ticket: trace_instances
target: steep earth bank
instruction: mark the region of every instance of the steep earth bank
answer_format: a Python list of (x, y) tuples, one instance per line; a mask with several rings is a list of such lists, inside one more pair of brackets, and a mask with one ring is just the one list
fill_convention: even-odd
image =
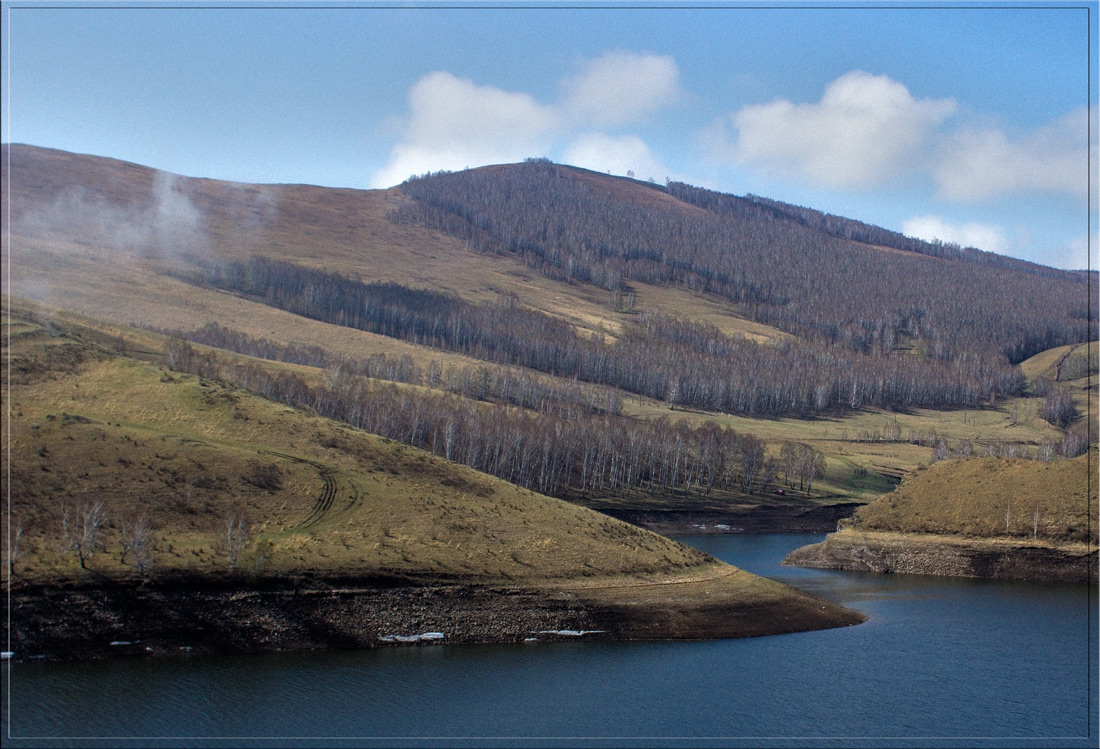
[(986, 539), (934, 534), (899, 533), (845, 529), (828, 536), (825, 541), (796, 549), (784, 559), (783, 564), (814, 568), (897, 573), (1065, 582), (1097, 582), (1097, 549), (1084, 544), (1056, 544), (1018, 539)]
[(684, 535), (738, 533), (821, 533), (836, 530), (839, 521), (852, 516), (861, 505), (860, 503), (840, 503), (832, 505), (812, 506), (762, 506), (729, 511), (715, 510), (623, 509), (600, 509), (600, 512), (665, 536)]
[[(708, 639), (764, 635), (846, 626), (866, 620), (864, 616), (772, 581), (762, 581), (732, 567), (681, 581), (600, 583), (568, 587), (527, 587), (446, 582), (415, 584), (400, 580), (359, 580), (234, 582), (201, 580), (166, 584), (110, 582), (73, 588), (27, 587), (12, 593), (4, 627), (15, 659), (79, 660), (114, 656), (195, 653), (233, 653), (330, 648), (351, 649), (418, 643), (494, 643), (572, 639)], [(754, 579), (754, 594), (746, 597), (743, 586), (746, 578)]]

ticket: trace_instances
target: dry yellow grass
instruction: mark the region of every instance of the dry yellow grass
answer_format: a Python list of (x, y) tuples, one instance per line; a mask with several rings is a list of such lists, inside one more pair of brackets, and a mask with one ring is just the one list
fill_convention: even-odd
[[(1065, 358), (1074, 353), (1085, 354), (1089, 348), (1090, 344), (1075, 344), (1056, 347), (1041, 352), (1021, 363), (1020, 367), (1031, 384), (1041, 377), (1045, 377), (1053, 381), (1057, 380), (1058, 366)], [(1095, 352), (1098, 342), (1092, 342), (1091, 349)]]
[[(121, 524), (144, 508), (156, 527), (155, 565), (161, 571), (224, 572), (229, 558), (219, 543), (222, 524), (232, 508), (244, 508), (253, 526), (253, 541), (240, 559), (241, 568), (260, 574), (340, 573), (429, 576), (528, 581), (593, 577), (668, 575), (714, 566), (714, 561), (688, 547), (577, 506), (532, 493), (432, 456), (227, 387), (111, 353), (92, 340), (96, 334), (69, 322), (70, 336), (18, 318), (4, 352), (13, 369), (9, 447), (12, 521), (24, 528), (16, 571), (22, 579), (61, 578), (80, 575), (75, 557), (60, 548), (61, 505), (101, 499), (111, 516), (102, 548), (89, 563), (96, 574), (132, 574), (121, 561)], [(275, 487), (256, 486), (247, 479), (254, 465), (273, 467), (281, 479)]]
[(1071, 460), (1042, 461), (989, 458), (943, 461), (908, 476), (899, 489), (860, 509), (855, 521), (860, 529), (916, 533), (956, 534), (987, 537), (1002, 536), (1027, 536), (1061, 542), (1069, 541), (1084, 542), (1095, 540), (1097, 527), (1097, 455), (1095, 451)]
[[(370, 281), (391, 281), (416, 287), (447, 290), (478, 303), (514, 293), (523, 304), (569, 322), (582, 334), (618, 335), (636, 314), (612, 311), (609, 293), (594, 287), (550, 281), (512, 257), (480, 255), (467, 250), (459, 240), (418, 226), (389, 222), (386, 215), (404, 200), (399, 191), (338, 190), (300, 185), (237, 185), (209, 180), (182, 180), (177, 184), (201, 217), (184, 246), (153, 248), (109, 242), (91, 235), (52, 236), (33, 225), (20, 224), (0, 238), (0, 246), (15, 295), (103, 320), (101, 330), (133, 323), (191, 330), (213, 321), (256, 337), (269, 337), (293, 345), (318, 345), (337, 355), (361, 358), (381, 352), (389, 357), (409, 356), (422, 368), (434, 360), (449, 368), (480, 364), (468, 357), (415, 346), (385, 337), (310, 320), (214, 290), (195, 287), (164, 273), (188, 271), (202, 259), (243, 259), (257, 253)], [(1001, 400), (996, 408), (899, 414), (870, 411), (817, 420), (757, 419), (671, 410), (666, 403), (627, 397), (627, 413), (643, 420), (665, 416), (695, 423), (711, 420), (754, 434), (775, 445), (785, 440), (804, 441), (829, 454), (828, 471), (817, 487), (823, 495), (867, 500), (889, 489), (896, 477), (930, 461), (931, 447), (898, 442), (859, 441), (860, 433), (872, 434), (898, 423), (903, 441), (916, 433), (933, 431), (953, 444), (967, 439), (980, 446), (994, 442), (1037, 443), (1059, 439), (1060, 432), (1037, 417), (1038, 398)], [(57, 152), (42, 152), (35, 157), (49, 164), (27, 194), (65, 188), (48, 180), (81, 176), (102, 202), (144, 199), (156, 179), (150, 169)], [(740, 318), (724, 303), (679, 289), (636, 284), (636, 311), (659, 309), (673, 315), (712, 323), (725, 333), (762, 341), (783, 338), (784, 332)], [(1079, 410), (1097, 412), (1096, 376), (1071, 384)], [(1052, 349), (1023, 365), (1030, 378), (1048, 371), (1066, 351)], [(667, 201), (670, 197), (647, 187), (617, 180), (614, 184), (640, 200)], [(132, 331), (122, 334), (138, 342), (142, 335)], [(596, 179), (580, 172), (577, 179)]]
[(639, 311), (660, 310), (671, 315), (713, 325), (726, 336), (741, 336), (760, 343), (794, 337), (789, 334), (770, 326), (749, 320), (733, 312), (729, 303), (722, 300), (709, 298), (703, 295), (689, 293), (683, 290), (632, 282), (636, 295), (635, 309)]

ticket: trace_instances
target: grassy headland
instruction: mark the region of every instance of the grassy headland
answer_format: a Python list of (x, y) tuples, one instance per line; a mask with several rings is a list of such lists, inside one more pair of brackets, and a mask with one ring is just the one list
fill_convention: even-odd
[[(521, 586), (540, 600), (603, 602), (566, 628), (615, 630), (621, 637), (644, 618), (622, 600), (638, 600), (670, 637), (725, 632), (779, 631), (792, 595), (636, 527), (673, 531), (826, 529), (936, 458), (971, 455), (1059, 458), (1079, 454), (1088, 440), (1082, 413), (1097, 413), (1095, 326), (1086, 300), (1091, 276), (906, 238), (886, 230), (757, 197), (726, 196), (673, 183), (662, 187), (537, 161), (414, 180), (390, 191), (349, 190), (297, 185), (246, 185), (176, 176), (118, 161), (25, 146), (4, 146), (3, 209), (12, 220), (0, 243), (9, 278), (10, 456), (13, 583), (31, 588), (132, 585), (144, 590), (267, 583), (282, 593), (352, 579), (361, 602), (367, 580), (436, 585)], [(722, 616), (756, 598), (771, 612), (716, 623), (699, 597), (723, 601)], [(382, 631), (369, 628), (346, 636), (361, 644)], [(861, 278), (864, 294), (848, 295), (851, 278)], [(830, 625), (801, 614), (801, 627)], [(673, 609), (697, 613), (674, 624)], [(96, 543), (76, 534), (87, 523)]]
[[(99, 652), (106, 641), (146, 639), (164, 650), (180, 639), (211, 649), (263, 649), (266, 635), (234, 635), (235, 618), (216, 615), (228, 591), (352, 589), (344, 604), (369, 608), (396, 589), (418, 590), (441, 605), (427, 608), (398, 597), (392, 617), (354, 617), (331, 601), (310, 615), (344, 633), (338, 638), (269, 635), (269, 646), (372, 645), (389, 634), (409, 635), (447, 625), (452, 639), (473, 641), (530, 637), (536, 620), (544, 630), (600, 629), (599, 637), (701, 637), (761, 634), (859, 622), (860, 616), (728, 566), (692, 548), (567, 502), (543, 496), (426, 453), (218, 383), (125, 355), (140, 339), (123, 342), (68, 316), (12, 309), (2, 362), (10, 371), (10, 518), (5, 579), (23, 613), (13, 615), (11, 638), (17, 653), (44, 652), (78, 657)], [(172, 606), (189, 613), (211, 634), (206, 640), (172, 616), (171, 633), (159, 623)], [(284, 599), (256, 597), (250, 616), (274, 617)], [(502, 630), (492, 629), (494, 592), (515, 623)], [(470, 585), (479, 590), (476, 611), (462, 609)], [(83, 617), (98, 624), (85, 631), (76, 623)], [(401, 622), (401, 605), (417, 612)]]
[(982, 458), (943, 461), (909, 475), (898, 489), (863, 507), (842, 528), (821, 543), (794, 551), (786, 563), (804, 566), (986, 577), (1095, 581), (1098, 542), (1097, 455), (1095, 450), (1071, 460), (1049, 461)]

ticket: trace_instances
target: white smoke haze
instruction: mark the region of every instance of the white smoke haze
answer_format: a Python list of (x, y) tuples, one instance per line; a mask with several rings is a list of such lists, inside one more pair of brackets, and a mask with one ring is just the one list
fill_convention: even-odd
[[(263, 233), (273, 224), (279, 215), (280, 189), (279, 185), (254, 185), (242, 183), (220, 182), (219, 187), (222, 194), (219, 198), (233, 233), (233, 243), (249, 246), (263, 242)], [(212, 228), (208, 225), (204, 226), (208, 232)]]
[[(4, 291), (15, 296), (73, 309), (95, 316), (106, 316), (126, 324), (147, 320), (152, 312), (121, 292), (135, 284), (147, 284), (150, 290), (171, 282), (160, 274), (184, 271), (216, 255), (250, 253), (264, 246), (268, 229), (279, 213), (279, 187), (191, 179), (157, 171), (143, 179), (119, 179), (108, 173), (79, 184), (72, 184), (36, 201), (34, 190), (12, 190), (10, 231), (4, 237)], [(165, 307), (155, 314), (175, 315), (174, 327), (190, 325), (185, 309)], [(103, 308), (104, 299), (115, 299), (110, 309)]]
[(37, 206), (13, 205), (11, 235), (70, 241), (120, 256), (166, 259), (205, 254), (210, 246), (201, 212), (180, 188), (182, 178), (158, 171), (154, 177), (150, 199), (122, 204), (108, 199), (91, 187), (79, 185), (65, 188), (51, 204)]
[[(65, 188), (50, 202), (29, 205), (27, 197), (13, 200), (11, 214), (11, 236), (55, 241), (65, 254), (114, 260), (135, 259), (155, 260), (172, 265), (205, 259), (215, 252), (220, 232), (236, 250), (260, 246), (267, 228), (275, 222), (279, 211), (279, 187), (221, 182), (207, 187), (202, 180), (194, 180), (165, 172), (155, 172), (145, 193), (122, 200), (111, 194), (116, 185), (100, 188), (93, 184), (72, 185)], [(216, 205), (216, 212), (205, 213), (197, 200)]]

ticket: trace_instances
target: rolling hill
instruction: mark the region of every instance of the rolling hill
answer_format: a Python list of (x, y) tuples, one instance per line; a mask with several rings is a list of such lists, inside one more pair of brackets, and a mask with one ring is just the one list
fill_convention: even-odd
[[(388, 191), (343, 190), (297, 185), (242, 185), (170, 175), (129, 163), (10, 144), (3, 194), (13, 230), (3, 245), (15, 294), (110, 321), (188, 333), (214, 321), (238, 334), (291, 346), (319, 346), (333, 357), (408, 359), (422, 371), (466, 369), (487, 359), (496, 367), (536, 366), (553, 378), (586, 380), (621, 391), (625, 413), (695, 423), (694, 412), (780, 440), (829, 441), (864, 443), (887, 424), (903, 424), (891, 441), (930, 447), (933, 433), (951, 440), (1037, 443), (1059, 435), (1040, 419), (994, 418), (995, 413), (1030, 412), (1026, 378), (1013, 362), (1057, 344), (1077, 344), (1095, 335), (1095, 314), (1088, 309), (1090, 274), (1064, 272), (980, 253), (907, 240), (863, 224), (751, 196), (742, 199), (674, 184), (665, 187), (538, 162), (427, 176)], [(311, 309), (307, 298), (275, 285), (293, 277), (292, 284), (337, 285), (357, 300), (384, 284), (408, 291), (408, 303), (391, 294), (385, 305), (403, 304), (404, 326), (386, 327), (338, 309)], [(888, 478), (917, 464), (910, 456), (895, 467), (849, 443), (849, 473), (835, 464), (822, 485), (847, 495), (862, 472)], [(282, 263), (283, 276), (253, 287), (227, 285), (228, 268)], [(422, 331), (445, 320), (476, 319), (479, 345)], [(529, 329), (509, 346), (500, 345), (499, 328)], [(447, 312), (424, 314), (424, 299)]]
[[(676, 580), (691, 610), (692, 586), (711, 585), (731, 605), (751, 594), (739, 575), (608, 515), (672, 532), (722, 524), (762, 530), (830, 526), (934, 458), (967, 456), (1073, 458), (1095, 440), (1097, 319), (1089, 299), (1097, 274), (1060, 271), (964, 248), (919, 242), (873, 226), (768, 199), (618, 178), (539, 160), (421, 177), (385, 191), (233, 183), (173, 175), (118, 160), (5, 144), (1, 208), (9, 223), (0, 245), (7, 275), (13, 415), (11, 473), (29, 529), (18, 572), (33, 586), (60, 579), (78, 587), (90, 579), (78, 560), (46, 542), (66, 518), (57, 501), (69, 496), (69, 524), (102, 494), (117, 497), (109, 552), (95, 554), (96, 574), (134, 576), (133, 533), (140, 510), (175, 539), (155, 553), (161, 579), (258, 575), (280, 580), (355, 576), (429, 584), (516, 585), (573, 597), (578, 580), (629, 577), (631, 583), (585, 587), (617, 592), (588, 612), (626, 612), (646, 589), (657, 635), (690, 631), (670, 622), (668, 581)], [(230, 518), (253, 528), (235, 553)], [(696, 633), (723, 629), (701, 613), (690, 619)]]
[(944, 461), (909, 476), (898, 489), (861, 508), (842, 528), (821, 543), (795, 550), (785, 562), (802, 566), (906, 573), (1078, 581), (1097, 580), (1097, 455), (1095, 450), (1070, 460), (1048, 462), (995, 458)]
[[(140, 640), (159, 653), (183, 646), (210, 651), (329, 646), (370, 646), (440, 630), (453, 642), (504, 641), (582, 631), (607, 637), (690, 638), (763, 634), (857, 623), (861, 616), (719, 562), (692, 548), (576, 505), (543, 496), (411, 448), (211, 380), (173, 371), (164, 364), (160, 336), (114, 330), (75, 316), (16, 303), (6, 315), (4, 364), (10, 376), (10, 485), (6, 580), (21, 611), (8, 621), (14, 651), (78, 658), (108, 653), (107, 642)], [(316, 595), (327, 602), (299, 613), (309, 625), (286, 623), (285, 595), (292, 590), (298, 604)], [(222, 609), (243, 591), (254, 591), (238, 616)], [(280, 624), (248, 630), (252, 619), (276, 619)], [(346, 592), (336, 603), (324, 598), (336, 587)]]

